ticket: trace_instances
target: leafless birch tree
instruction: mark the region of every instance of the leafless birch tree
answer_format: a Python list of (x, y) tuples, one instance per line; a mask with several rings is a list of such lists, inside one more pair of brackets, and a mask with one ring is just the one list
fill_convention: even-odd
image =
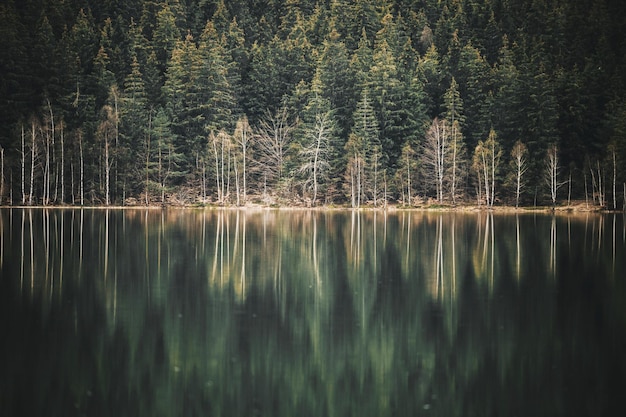
[(423, 168), (423, 177), (427, 188), (435, 188), (437, 202), (443, 202), (444, 196), (444, 184), (447, 162), (450, 151), (449, 144), (450, 128), (448, 122), (444, 119), (435, 118), (427, 132), (421, 150), (421, 164)]
[(286, 107), (283, 107), (274, 114), (267, 112), (259, 124), (258, 132), (255, 142), (259, 155), (257, 161), (261, 168), (265, 181), (269, 180), (273, 183), (279, 182), (283, 176), (285, 158), (285, 154), (289, 144), (292, 139), (292, 134), (296, 124), (291, 121)]
[(555, 207), (556, 205), (558, 189), (565, 183), (560, 183), (558, 178), (560, 169), (559, 161), (558, 156), (558, 148), (556, 144), (550, 145), (547, 151), (545, 171), (545, 181), (549, 187), (552, 206)]
[(4, 192), (4, 149), (1, 145), (0, 148), (0, 206), (2, 205)]
[(458, 121), (454, 121), (451, 126), (449, 160), (446, 172), (449, 172), (448, 179), (446, 180), (453, 205), (457, 203), (457, 198), (463, 194), (463, 191), (461, 185), (466, 177), (465, 175), (467, 162), (466, 155), (466, 150)]
[(516, 204), (516, 208), (519, 207), (519, 202), (521, 193), (523, 189), (524, 184), (523, 179), (525, 174), (527, 170), (527, 162), (526, 160), (528, 152), (527, 148), (525, 144), (518, 140), (514, 145), (511, 152), (511, 160), (514, 168), (515, 178), (515, 188)]
[[(240, 150), (240, 157), (242, 181), (241, 198), (245, 204), (247, 197), (247, 169), (248, 149), (250, 145), (250, 142), (253, 136), (251, 127), (246, 116), (242, 116), (237, 122), (234, 134), (234, 138)], [(239, 177), (236, 172), (237, 203), (237, 205), (240, 205), (240, 200)], [(237, 172), (237, 160), (234, 167)]]
[(37, 153), (37, 138), (40, 127), (37, 119), (33, 116), (30, 121), (31, 127), (30, 131), (31, 135), (31, 141), (30, 152), (31, 154), (30, 185), (28, 201), (28, 205), (32, 205), (33, 200), (34, 186), (34, 182), (35, 168)]
[(484, 187), (484, 201), (487, 206), (491, 208), (495, 200), (495, 186), (497, 177), (500, 167), (500, 161), (502, 153), (501, 148), (497, 140), (497, 135), (492, 128), (486, 141), (480, 141), (475, 149), (473, 161), (473, 166), (478, 178), (479, 183)]
[(213, 132), (210, 133), (209, 142), (212, 148), (215, 162), (215, 170), (217, 190), (217, 200), (221, 203), (225, 202), (225, 201), (228, 196), (227, 183), (229, 174), (231, 138), (224, 130), (220, 130), (217, 135)]
[(326, 178), (330, 164), (329, 158), (330, 154), (330, 137), (332, 134), (332, 120), (329, 112), (318, 112), (315, 116), (315, 122), (311, 130), (307, 132), (304, 146), (301, 151), (301, 157), (303, 162), (300, 168), (300, 172), (305, 174), (306, 177), (304, 189), (310, 189), (312, 194), (311, 201), (312, 206), (316, 204), (318, 192), (320, 185)]
[(345, 147), (348, 159), (346, 173), (346, 179), (350, 185), (350, 191), (351, 207), (356, 209), (360, 207), (364, 189), (364, 182), (365, 176), (364, 172), (365, 160), (365, 152), (363, 148), (363, 139), (355, 134), (350, 134), (348, 141)]
[(111, 170), (113, 165), (112, 142), (115, 139), (116, 117), (115, 109), (109, 105), (105, 105), (102, 110), (102, 118), (97, 131), (97, 136), (102, 143), (104, 156), (104, 165), (105, 205), (110, 205), (110, 196)]

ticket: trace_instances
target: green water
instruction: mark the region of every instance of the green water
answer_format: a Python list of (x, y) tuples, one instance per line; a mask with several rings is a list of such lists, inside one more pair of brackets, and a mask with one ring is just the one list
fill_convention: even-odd
[(0, 416), (530, 416), (621, 415), (626, 384), (626, 231), (623, 215), (503, 215), (405, 212), (229, 211), (179, 210), (0, 210)]

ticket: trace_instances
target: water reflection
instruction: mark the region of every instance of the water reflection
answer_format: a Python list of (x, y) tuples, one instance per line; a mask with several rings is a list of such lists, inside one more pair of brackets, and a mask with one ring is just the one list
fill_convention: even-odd
[(540, 414), (569, 415), (585, 409), (591, 414), (607, 414), (617, 404), (626, 369), (622, 351), (626, 341), (625, 282), (626, 227), (623, 216), (581, 215), (498, 215), (491, 213), (342, 212), (249, 210), (28, 210), (0, 210), (0, 325), (6, 341), (0, 351), (6, 373), (0, 377), (0, 402), (13, 415), (61, 414), (204, 415), (397, 415)]

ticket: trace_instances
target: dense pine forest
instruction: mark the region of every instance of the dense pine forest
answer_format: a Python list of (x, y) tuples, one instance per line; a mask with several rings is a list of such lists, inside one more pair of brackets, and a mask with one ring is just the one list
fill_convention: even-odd
[(577, 200), (590, 206), (623, 209), (626, 190), (626, 3), (620, 0), (165, 0), (3, 0), (0, 5), (0, 141), (2, 157), (0, 205), (54, 205), (247, 204), (381, 206), (386, 204), (417, 205), (561, 205)]

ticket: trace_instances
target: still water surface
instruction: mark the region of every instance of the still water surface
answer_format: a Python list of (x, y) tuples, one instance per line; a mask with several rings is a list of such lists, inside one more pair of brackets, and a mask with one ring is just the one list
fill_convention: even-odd
[(534, 416), (617, 415), (623, 411), (626, 374), (626, 232), (623, 215), (507, 215), (400, 212), (387, 214), (380, 212), (145, 210), (5, 210), (0, 212), (0, 415), (194, 416)]

